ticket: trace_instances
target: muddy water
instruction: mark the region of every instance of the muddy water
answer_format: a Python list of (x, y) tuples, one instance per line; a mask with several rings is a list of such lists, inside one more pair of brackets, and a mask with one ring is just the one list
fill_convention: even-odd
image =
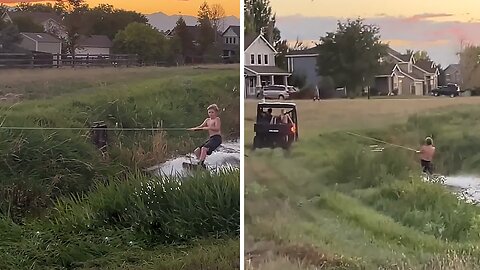
[(452, 189), (460, 198), (465, 200), (470, 203), (476, 204), (480, 203), (480, 176), (475, 176), (462, 175), (458, 176), (447, 176), (445, 179), (444, 185)]
[[(240, 144), (238, 140), (235, 141), (225, 142), (215, 151), (211, 155), (206, 158), (205, 163), (209, 171), (216, 172), (226, 168), (239, 168), (240, 164)], [(194, 157), (193, 153), (187, 155), (174, 158), (166, 162), (148, 169), (148, 171), (152, 171), (160, 176), (185, 176), (191, 173), (192, 171), (184, 168), (182, 163), (186, 162), (195, 164), (199, 161)]]

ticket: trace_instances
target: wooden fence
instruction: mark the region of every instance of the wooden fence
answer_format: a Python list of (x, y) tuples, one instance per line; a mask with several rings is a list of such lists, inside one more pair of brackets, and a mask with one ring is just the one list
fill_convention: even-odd
[(136, 66), (140, 65), (137, 55), (131, 54), (99, 54), (95, 55), (89, 54), (78, 54), (74, 55), (66, 54), (54, 54), (38, 52), (34, 52), (32, 53), (0, 53), (0, 69), (11, 68), (49, 68), (72, 67), (99, 67)]

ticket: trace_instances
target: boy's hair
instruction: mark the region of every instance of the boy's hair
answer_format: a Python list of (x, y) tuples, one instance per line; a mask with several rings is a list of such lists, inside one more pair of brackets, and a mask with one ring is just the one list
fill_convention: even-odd
[(207, 109), (208, 110), (212, 109), (217, 112), (219, 111), (219, 109), (217, 105), (216, 104), (212, 104), (208, 106)]
[(426, 137), (425, 141), (427, 145), (432, 145), (433, 143), (433, 141), (431, 137)]

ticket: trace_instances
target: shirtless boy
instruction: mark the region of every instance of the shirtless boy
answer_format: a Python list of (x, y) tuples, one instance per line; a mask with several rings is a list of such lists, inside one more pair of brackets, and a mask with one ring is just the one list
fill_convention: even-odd
[(423, 172), (427, 173), (431, 175), (433, 172), (432, 167), (432, 163), (431, 165), (435, 152), (435, 148), (433, 145), (433, 140), (430, 136), (425, 139), (425, 144), (421, 147), (419, 151), (416, 152), (420, 154), (421, 161), (421, 165), (423, 170)]
[(221, 121), (218, 115), (219, 109), (216, 104), (211, 104), (207, 109), (209, 117), (204, 120), (202, 124), (188, 130), (196, 131), (207, 130), (209, 134), (209, 139), (204, 143), (200, 146), (195, 149), (194, 153), (199, 160), (199, 165), (205, 168), (206, 167), (204, 163), (207, 155), (211, 155), (213, 151), (217, 148), (222, 144), (221, 129)]

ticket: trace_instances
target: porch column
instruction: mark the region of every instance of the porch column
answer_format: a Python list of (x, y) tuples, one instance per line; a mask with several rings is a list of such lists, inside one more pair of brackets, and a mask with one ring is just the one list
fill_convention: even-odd
[(261, 83), (261, 77), (262, 76), (258, 75), (256, 77), (256, 87), (261, 87), (262, 86)]
[(274, 77), (276, 76), (272, 75), (271, 76), (271, 85), (274, 85), (275, 84)]
[(284, 76), (284, 85), (287, 86), (288, 84), (288, 76)]

